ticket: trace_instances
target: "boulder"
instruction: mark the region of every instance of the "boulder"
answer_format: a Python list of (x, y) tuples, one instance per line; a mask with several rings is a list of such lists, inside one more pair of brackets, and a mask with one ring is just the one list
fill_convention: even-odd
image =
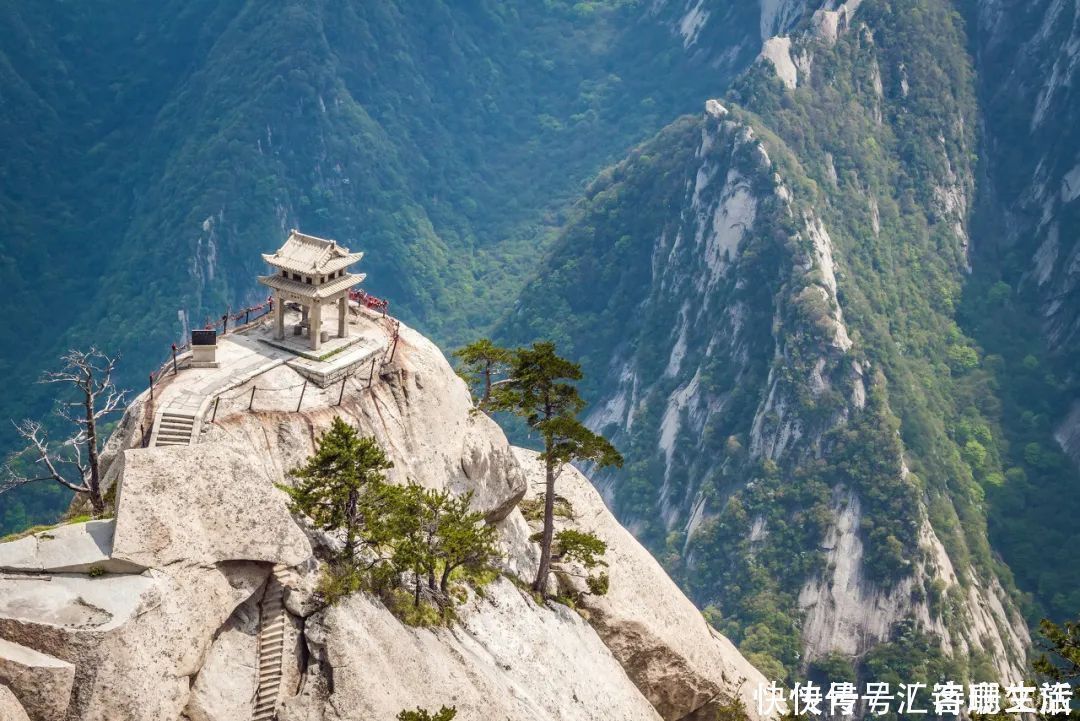
[(253, 711), (253, 700), (257, 687), (257, 667), (259, 618), (258, 593), (237, 608), (213, 640), (193, 685), (191, 695), (185, 713), (189, 721), (250, 721)]
[(487, 721), (491, 719), (529, 719), (533, 721), (658, 721), (658, 716), (587, 623), (571, 609), (560, 605), (538, 606), (529, 594), (504, 578), (484, 588), (484, 598), (475, 598), (458, 609), (460, 621), (449, 628), (414, 628), (405, 626), (378, 602), (358, 594), (307, 620), (306, 634), (313, 653), (308, 680), (301, 694), (285, 703), (281, 721), (362, 721), (394, 718), (401, 710), (419, 707), (434, 711), (444, 705), (457, 707), (457, 721)]
[[(565, 466), (560, 473), (557, 492), (571, 503), (573, 518), (558, 520), (558, 525), (593, 533), (607, 544), (605, 558), (610, 581), (608, 593), (603, 596), (585, 595), (580, 603), (597, 632), (643, 694), (666, 720), (680, 719), (710, 706), (741, 697), (750, 718), (758, 718), (752, 691), (767, 680), (745, 659), (730, 641), (711, 628), (691, 601), (685, 596), (657, 562), (616, 520), (588, 479), (573, 467)], [(529, 481), (529, 497), (538, 497), (543, 488), (544, 469), (535, 452), (514, 448)]]
[(260, 589), (270, 571), (265, 564), (235, 563), (208, 567), (189, 567), (170, 569), (170, 573), (152, 572), (158, 586), (159, 603), (141, 608), (138, 616), (104, 638), (93, 651), (84, 650), (83, 661), (94, 669), (93, 679), (84, 685), (78, 698), (81, 721), (157, 721), (177, 719), (189, 701), (191, 685), (216, 634), (237, 607)]
[[(151, 577), (139, 575), (110, 575), (94, 578), (83, 575), (68, 574), (47, 576), (11, 576), (0, 584), (0, 635), (7, 639), (40, 648), (35, 641), (56, 638), (63, 640), (91, 633), (104, 633), (120, 627), (137, 616), (140, 610), (159, 603), (159, 584)], [(46, 647), (45, 652), (56, 654), (55, 650)]]
[(284, 605), (287, 611), (294, 616), (301, 618), (306, 618), (321, 608), (324, 604), (317, 594), (318, 584), (325, 566), (312, 558), (302, 566), (297, 568), (284, 585)]
[(225, 561), (261, 561), (294, 566), (311, 556), (310, 543), (290, 515), (283, 492), (275, 488), (256, 451), (222, 443), (205, 443), (196, 445), (124, 450), (117, 505), (117, 519), (112, 551), (113, 558), (157, 569), (176, 562), (209, 564)]
[(111, 557), (115, 521), (110, 519), (63, 525), (33, 534), (12, 542), (0, 544), (0, 570), (31, 572), (47, 571), (57, 573), (72, 572), (83, 573), (98, 569), (104, 572), (119, 573), (140, 573), (144, 567)]
[[(52, 721), (62, 718), (69, 705), (75, 674), (74, 665), (18, 644), (0, 638), (0, 690), (17, 697), (16, 706), (32, 721)], [(0, 712), (5, 708), (4, 693), (0, 693)], [(4, 713), (0, 713), (0, 719), (7, 721), (10, 717)]]
[(23, 707), (10, 689), (0, 684), (0, 719), (7, 721), (30, 721)]
[[(151, 570), (142, 575), (66, 576), (31, 578), (0, 585), (0, 636), (67, 662), (76, 669), (71, 714), (80, 721), (175, 721), (188, 703), (191, 684), (215, 635), (236, 608), (261, 588), (269, 573), (269, 565), (249, 563), (222, 563), (211, 567), (176, 565), (166, 570)], [(46, 716), (51, 721), (64, 716)]]

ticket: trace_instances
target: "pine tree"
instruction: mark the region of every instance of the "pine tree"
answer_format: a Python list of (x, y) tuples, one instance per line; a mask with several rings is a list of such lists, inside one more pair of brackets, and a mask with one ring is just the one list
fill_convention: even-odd
[(512, 358), (511, 351), (494, 345), (491, 340), (485, 338), (476, 341), (454, 352), (454, 356), (462, 363), (459, 373), (471, 387), (481, 386), (483, 390), (478, 405), (484, 409), (490, 401), (494, 383), (493, 378), (507, 368)]
[(520, 348), (513, 351), (508, 380), (491, 391), (491, 409), (511, 412), (523, 418), (530, 427), (539, 433), (545, 445), (540, 457), (545, 466), (545, 487), (543, 529), (541, 535), (541, 559), (533, 585), (534, 591), (543, 593), (550, 570), (554, 529), (554, 507), (557, 470), (564, 464), (575, 462), (591, 462), (601, 467), (622, 465), (622, 458), (609, 441), (588, 429), (577, 417), (586, 404), (572, 383), (582, 378), (581, 366), (557, 355), (552, 342), (537, 342), (530, 348)]
[[(1045, 652), (1033, 662), (1033, 666), (1041, 681), (1051, 684), (1066, 684), (1073, 696), (1071, 713), (1053, 715), (1058, 719), (1080, 719), (1080, 621), (1068, 621), (1059, 625), (1047, 619), (1040, 621), (1040, 629), (1044, 639), (1042, 646)], [(1040, 714), (1038, 718), (1050, 718)]]
[(499, 556), (496, 544), (497, 530), (485, 521), (483, 513), (469, 510), (473, 492), (457, 497), (452, 497), (446, 492), (442, 492), (443, 511), (438, 528), (439, 543), (435, 550), (436, 559), (441, 565), (440, 590), (445, 596), (450, 575), (460, 567), (479, 570), (491, 564)]
[(393, 466), (373, 437), (361, 437), (356, 430), (339, 417), (334, 419), (330, 429), (319, 438), (317, 452), (291, 474), (301, 481), (295, 487), (281, 486), (290, 497), (290, 511), (307, 515), (324, 531), (345, 531), (345, 544), (342, 554), (343, 560), (352, 563), (358, 546), (378, 540), (362, 533), (369, 520), (373, 526), (384, 502), (385, 471)]
[(1040, 629), (1045, 640), (1044, 646), (1047, 652), (1039, 657), (1034, 663), (1035, 670), (1054, 682), (1080, 682), (1080, 620), (1059, 625), (1047, 619), (1043, 619), (1040, 624)]
[(445, 598), (451, 574), (459, 568), (465, 567), (479, 570), (491, 564), (498, 556), (495, 528), (484, 521), (483, 513), (470, 510), (471, 493), (456, 497), (448, 491), (429, 490), (414, 484), (389, 490), (393, 514), (385, 521), (387, 530), (384, 536), (391, 549), (391, 562), (399, 571), (413, 573), (413, 605), (419, 607), (424, 580), (430, 593), (434, 594), (437, 589)]
[(384, 536), (390, 550), (390, 562), (400, 575), (410, 571), (413, 575), (413, 606), (419, 608), (424, 577), (434, 575), (428, 548), (431, 542), (430, 536), (434, 531), (434, 517), (439, 512), (426, 507), (424, 488), (411, 483), (407, 486), (386, 489), (391, 511), (382, 518), (386, 529)]
[(586, 571), (585, 579), (590, 594), (595, 595), (606, 595), (609, 584), (609, 578), (606, 572), (601, 572), (596, 575), (591, 574), (592, 570), (609, 565), (602, 559), (607, 549), (607, 544), (594, 533), (571, 529), (564, 529), (555, 534), (555, 546), (558, 552), (552, 554), (552, 562), (566, 563), (575, 562), (581, 565)]
[(397, 721), (452, 721), (456, 716), (456, 707), (442, 707), (433, 714), (425, 709), (418, 707), (415, 711), (405, 710), (401, 711), (397, 716)]

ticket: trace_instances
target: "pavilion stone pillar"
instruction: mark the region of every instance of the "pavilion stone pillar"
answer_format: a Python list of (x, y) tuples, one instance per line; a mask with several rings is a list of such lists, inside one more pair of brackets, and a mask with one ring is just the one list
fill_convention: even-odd
[(273, 294), (273, 300), (275, 316), (275, 326), (274, 337), (278, 340), (284, 340), (285, 336), (284, 321), (284, 304), (279, 293), (275, 290)]
[(348, 296), (346, 295), (340, 298), (338, 302), (338, 338), (346, 338), (348, 334)]
[(301, 305), (301, 323), (307, 322), (309, 318), (309, 314), (308, 305), (304, 304), (305, 305)]
[(321, 343), (321, 305), (318, 301), (312, 302), (309, 318), (309, 330), (310, 348), (313, 350), (319, 350)]

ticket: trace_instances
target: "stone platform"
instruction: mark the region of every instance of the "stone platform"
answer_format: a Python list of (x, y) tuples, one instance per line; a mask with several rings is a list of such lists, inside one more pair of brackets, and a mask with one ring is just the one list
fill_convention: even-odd
[(287, 365), (320, 387), (324, 388), (340, 381), (344, 378), (355, 375), (367, 378), (372, 369), (373, 360), (376, 365), (385, 352), (385, 345), (366, 343), (360, 342), (324, 361), (315, 361), (305, 358), (297, 358), (287, 362)]
[[(317, 385), (324, 388), (346, 377), (359, 374), (367, 377), (373, 359), (380, 358), (386, 352), (387, 340), (386, 330), (366, 315), (360, 314), (350, 318), (349, 335), (343, 339), (332, 335), (319, 350), (309, 349), (307, 336), (287, 334), (284, 339), (273, 338), (272, 324), (268, 323), (245, 332), (246, 338), (253, 338), (279, 352), (283, 351), (293, 356), (284, 363)], [(291, 310), (286, 313), (286, 329), (301, 321), (299, 313)], [(336, 312), (331, 309), (323, 323), (327, 327), (337, 327)]]
[(363, 337), (353, 336), (342, 338), (332, 336), (317, 350), (310, 349), (307, 337), (302, 335), (286, 335), (285, 339), (280, 340), (270, 337), (259, 336), (260, 341), (278, 349), (287, 351), (301, 357), (312, 361), (319, 362), (330, 360), (334, 356), (351, 347), (363, 341)]

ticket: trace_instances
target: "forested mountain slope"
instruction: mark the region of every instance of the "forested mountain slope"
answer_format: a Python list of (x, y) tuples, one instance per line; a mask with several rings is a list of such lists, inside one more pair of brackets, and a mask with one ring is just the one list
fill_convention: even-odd
[[(137, 386), (177, 335), (176, 310), (185, 307), (196, 321), (256, 301), (260, 257), (294, 225), (364, 251), (369, 290), (392, 299), (394, 312), (448, 345), (476, 336), (496, 318), (499, 339), (510, 344), (548, 337), (585, 366), (591, 425), (611, 436), (628, 459), (625, 469), (599, 477), (609, 501), (713, 619), (769, 675), (812, 673), (824, 679), (1017, 678), (1028, 642), (1024, 618), (1074, 615), (1080, 607), (1080, 569), (1070, 554), (1078, 539), (1080, 439), (1080, 165), (1075, 72), (1080, 60), (1080, 13), (1074, 0), (659, 0), (262, 4), (240, 0), (111, 4), (4, 4), (0, 9), (0, 207), (6, 232), (0, 244), (1, 330), (20, 341), (0, 356), (9, 384), (0, 417), (44, 413), (47, 397), (30, 383), (63, 347), (93, 343), (125, 353), (126, 382)], [(47, 491), (2, 502), (0, 528), (49, 518), (64, 499)]]
[(983, 0), (978, 6), (975, 52), (985, 128), (981, 157), (985, 160), (976, 215), (978, 238), (974, 248), (974, 276), (964, 308), (965, 323), (995, 362), (1000, 397), (1001, 457), (1008, 464), (1007, 479), (990, 497), (997, 509), (990, 526), (1023, 588), (1033, 591), (1056, 616), (1073, 615), (1080, 606), (1080, 572), (1075, 561), (1076, 519), (1080, 514), (1080, 376), (1080, 136), (1080, 99), (1077, 70), (1080, 60), (1080, 7), (1076, 2)]
[[(138, 387), (180, 333), (176, 310), (185, 308), (195, 324), (262, 299), (253, 277), (263, 270), (259, 253), (273, 249), (292, 226), (364, 250), (369, 290), (392, 299), (394, 312), (449, 343), (487, 324), (516, 295), (526, 271), (563, 222), (562, 210), (579, 194), (582, 182), (634, 144), (728, 85), (732, 76), (751, 62), (760, 48), (760, 12), (754, 3), (715, 2), (705, 29), (717, 53), (698, 51), (681, 3), (545, 2), (260, 3), (241, 0), (194, 0), (189, 2), (3, 3), (0, 12), (0, 210), (5, 226), (0, 262), (3, 295), (0, 332), (20, 341), (0, 356), (0, 369), (14, 381), (0, 404), (0, 418), (41, 414), (48, 408), (44, 392), (30, 382), (66, 347), (94, 344), (124, 355), (124, 381)], [(0, 529), (51, 516), (56, 500), (36, 501), (28, 519), (8, 496)]]
[(991, 181), (990, 185), (1005, 229), (992, 239), (1008, 251), (996, 259), (1006, 273), (1024, 271), (1022, 285), (1031, 287), (1043, 303), (1044, 327), (1051, 347), (1076, 351), (1080, 344), (1080, 225), (1077, 221), (1080, 204), (1080, 141), (1075, 131), (1080, 109), (1080, 9), (1074, 1), (1050, 0), (1023, 3), (983, 0), (979, 8), (978, 55), (982, 71), (981, 84), (986, 103), (987, 157)]
[[(766, 57), (736, 83), (726, 100), (670, 127), (596, 180), (549, 259), (500, 328), (505, 340), (553, 336), (583, 363), (593, 383), (591, 424), (613, 436), (629, 457), (626, 469), (606, 475), (605, 489), (616, 509), (682, 579), (697, 600), (762, 668), (837, 678), (852, 675), (1013, 677), (1021, 673), (1027, 638), (1008, 561), (1018, 557), (1017, 539), (1002, 534), (995, 550), (988, 526), (1010, 513), (1014, 522), (1076, 540), (1067, 518), (1047, 519), (1041, 507), (1005, 503), (1003, 497), (1042, 456), (1014, 462), (1003, 417), (1004, 360), (980, 346), (971, 322), (984, 280), (972, 271), (981, 119), (966, 18), (943, 0), (866, 0), (805, 17), (797, 34), (767, 43)], [(1025, 556), (1025, 587), (1039, 609), (1080, 605), (1070, 568)], [(1054, 592), (1027, 581), (1056, 573)], [(1052, 438), (1044, 431), (1041, 455), (1053, 457)]]

